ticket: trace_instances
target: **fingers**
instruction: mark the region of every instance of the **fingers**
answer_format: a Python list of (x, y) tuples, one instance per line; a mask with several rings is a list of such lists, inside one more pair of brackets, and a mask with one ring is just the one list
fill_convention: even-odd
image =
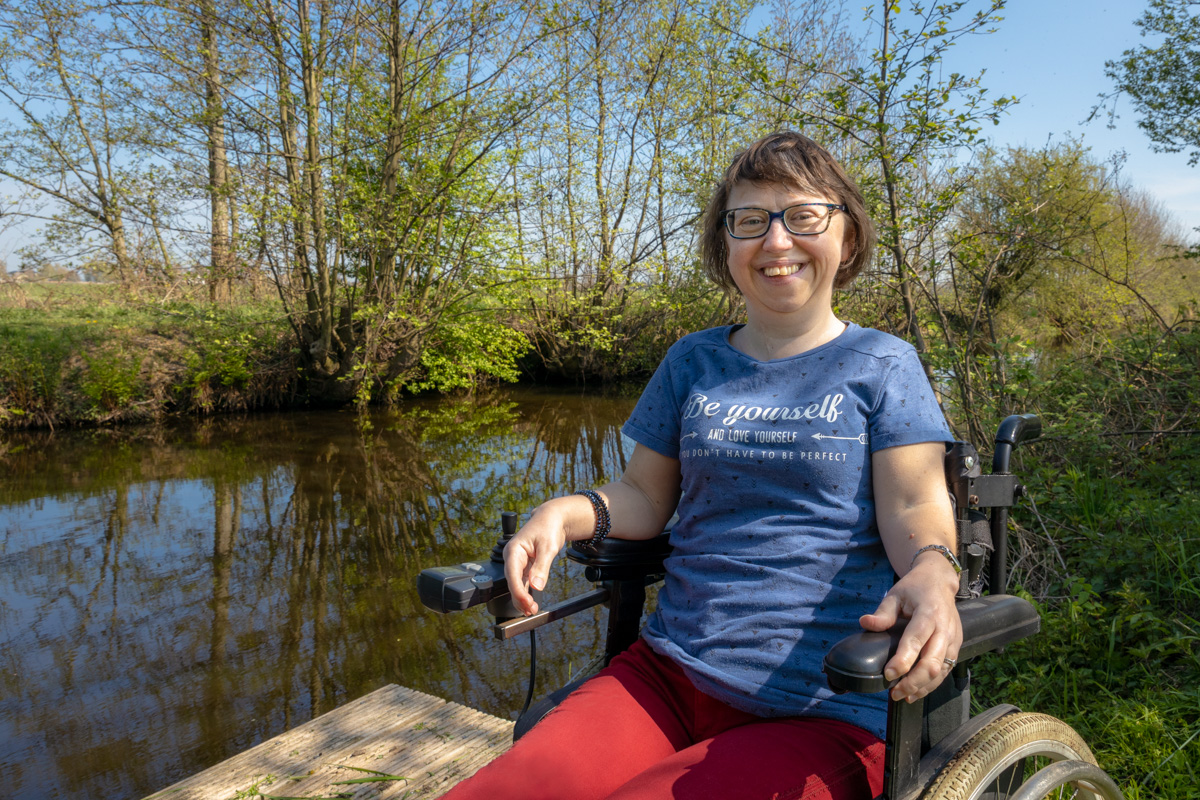
[(529, 564), (529, 552), (523, 544), (514, 539), (505, 548), (505, 575), (513, 602), (527, 617), (537, 612), (537, 603), (526, 588), (527, 565)]
[(919, 614), (909, 623), (893, 657), (885, 666), (884, 675), (888, 681), (896, 681), (891, 688), (891, 697), (896, 700), (913, 701), (924, 697), (934, 690), (950, 671), (952, 661), (956, 661), (961, 643), (961, 625), (955, 610), (951, 607), (950, 614)]
[[(885, 678), (895, 682), (890, 691), (892, 699), (912, 702), (926, 696), (935, 689), (950, 672), (952, 661), (957, 659), (957, 646), (950, 648), (947, 635), (936, 633), (927, 640), (913, 657), (911, 650), (916, 644), (908, 645), (909, 652), (901, 659), (901, 651), (905, 649), (905, 643), (902, 639), (901, 649), (885, 668)], [(911, 658), (911, 666), (905, 666)]]
[(527, 617), (538, 612), (538, 604), (528, 589), (541, 590), (545, 588), (552, 565), (562, 547), (564, 537), (560, 528), (537, 519), (536, 515), (505, 545), (505, 574), (514, 605)]
[(534, 589), (541, 590), (545, 588), (552, 565), (558, 553), (558, 549), (543, 545), (538, 549), (528, 574), (530, 586)]
[(950, 671), (952, 662), (957, 659), (962, 637), (961, 623), (951, 595), (943, 597), (924, 589), (897, 585), (882, 601), (874, 613), (860, 617), (860, 623), (865, 630), (883, 631), (893, 627), (900, 618), (906, 617), (910, 620), (901, 637), (895, 653), (885, 666), (884, 676), (891, 684), (890, 691), (891, 699), (913, 701), (925, 697), (936, 688)]
[(860, 625), (866, 630), (878, 632), (886, 631), (897, 623), (900, 617), (901, 607), (900, 600), (895, 596), (890, 594), (885, 597), (875, 612), (860, 617)]

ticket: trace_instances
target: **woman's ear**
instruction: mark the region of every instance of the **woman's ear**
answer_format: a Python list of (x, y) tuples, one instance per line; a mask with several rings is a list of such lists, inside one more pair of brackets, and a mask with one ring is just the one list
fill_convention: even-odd
[(851, 223), (846, 225), (843, 237), (841, 259), (838, 266), (845, 266), (851, 262), (857, 254), (858, 243), (858, 239), (856, 226)]

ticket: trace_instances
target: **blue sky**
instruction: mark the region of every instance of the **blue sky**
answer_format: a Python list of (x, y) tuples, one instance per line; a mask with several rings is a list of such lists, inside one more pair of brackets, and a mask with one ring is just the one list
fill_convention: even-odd
[(1084, 123), (1100, 95), (1112, 89), (1103, 64), (1145, 41), (1134, 24), (1146, 8), (1146, 2), (1115, 2), (1075, 0), (1011, 0), (996, 33), (962, 41), (948, 59), (951, 69), (968, 74), (986, 68), (985, 84), (993, 95), (1016, 95), (1021, 101), (1000, 124), (982, 132), (996, 144), (1041, 146), (1050, 136), (1059, 141), (1067, 135), (1080, 136), (1100, 160), (1122, 149), (1128, 155), (1122, 173), (1133, 184), (1149, 191), (1189, 230), (1200, 226), (1200, 168), (1188, 167), (1186, 153), (1155, 154), (1147, 137), (1136, 127), (1136, 115), (1130, 103), (1118, 101), (1116, 129), (1108, 129), (1106, 119)]

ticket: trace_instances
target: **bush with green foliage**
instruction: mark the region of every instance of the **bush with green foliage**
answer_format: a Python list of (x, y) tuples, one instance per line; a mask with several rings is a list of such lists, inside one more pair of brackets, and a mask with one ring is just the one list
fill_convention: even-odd
[(985, 707), (1001, 701), (1059, 716), (1078, 730), (1130, 799), (1195, 797), (1200, 781), (1200, 602), (1200, 431), (1195, 430), (1200, 413), (1200, 329), (1182, 328), (1164, 333), (1147, 327), (1107, 340), (1099, 349), (1044, 357), (1031, 363), (1029, 409), (1040, 412), (1047, 424), (1045, 440), (1028, 447), (1020, 459), (1031, 499), (1018, 516), (1014, 588), (1040, 605), (1043, 632), (979, 663), (976, 702)]
[(0, 322), (0, 423), (11, 421), (35, 425), (51, 423), (57, 415), (62, 402), (61, 387), (68, 358), (82, 336), (75, 326), (48, 329), (38, 324), (36, 316), (13, 311)]
[(84, 366), (79, 381), (81, 392), (90, 399), (96, 411), (100, 413), (114, 413), (143, 396), (144, 384), (141, 375), (142, 359), (120, 345), (103, 346), (83, 355)]
[(421, 376), (407, 383), (406, 388), (412, 392), (435, 391), (443, 393), (473, 388), (487, 379), (514, 382), (520, 377), (518, 362), (530, 347), (528, 339), (508, 326), (467, 315), (460, 319), (440, 324), (420, 356)]

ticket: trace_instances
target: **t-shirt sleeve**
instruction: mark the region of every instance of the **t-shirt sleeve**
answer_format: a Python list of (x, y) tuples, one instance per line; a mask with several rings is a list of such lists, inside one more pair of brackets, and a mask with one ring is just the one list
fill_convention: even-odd
[(671, 458), (678, 458), (680, 450), (679, 442), (681, 413), (679, 400), (673, 385), (670, 364), (670, 352), (658, 367), (643, 392), (631, 415), (622, 428), (622, 432), (635, 441), (648, 447), (658, 453)]
[(869, 420), (870, 452), (892, 447), (925, 442), (953, 442), (953, 437), (915, 350), (908, 349), (895, 358), (892, 367), (883, 384), (879, 401)]

